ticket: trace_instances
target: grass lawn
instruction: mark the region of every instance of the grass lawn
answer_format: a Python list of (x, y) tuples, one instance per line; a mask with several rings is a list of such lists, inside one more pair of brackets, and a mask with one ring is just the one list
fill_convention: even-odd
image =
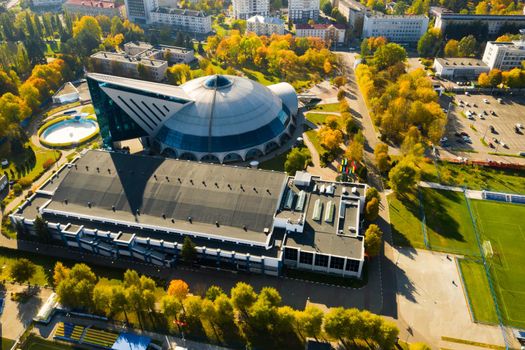
[(475, 320), (486, 323), (497, 323), (497, 317), (494, 304), (491, 297), (488, 282), (482, 264), (471, 260), (459, 259), (459, 265), (465, 284), (466, 291), (470, 302), (473, 314)]
[(308, 130), (310, 131), (306, 131), (305, 133), (319, 154), (321, 154), (324, 150), (321, 145), (319, 139), (317, 130)]
[(70, 350), (83, 349), (83, 348), (76, 346), (72, 344), (71, 345), (60, 342), (50, 341), (44, 339), (34, 335), (30, 335), (24, 345), (23, 350)]
[(95, 112), (93, 105), (85, 105), (87, 106), (83, 106), (80, 111), (81, 113), (85, 113), (94, 114)]
[[(506, 324), (525, 329), (525, 292), (523, 288), (525, 284), (525, 270), (523, 266), (523, 252), (525, 252), (525, 222), (521, 218), (525, 217), (525, 205), (503, 203), (492, 201), (471, 201), (472, 207), (476, 217), (481, 239), (490, 241), (495, 255), (488, 260), (491, 267), (491, 274), (503, 319)], [(482, 284), (488, 282), (478, 279), (469, 284), (471, 289), (483, 291)], [(476, 304), (475, 309), (483, 309), (483, 304)], [(488, 294), (485, 298), (491, 298)]]
[(71, 108), (76, 107), (81, 105), (80, 101), (76, 101), (71, 103), (55, 107), (48, 110), (45, 114), (45, 116), (52, 116), (52, 115), (68, 109)]
[(420, 212), (419, 203), (415, 195), (411, 194), (408, 195), (404, 198), (397, 198), (394, 194), (390, 194), (387, 198), (389, 203), (390, 219), (394, 245), (401, 246), (407, 246), (417, 248), (425, 248), (424, 240), (422, 230), (420, 219)]
[[(473, 228), (464, 197), (462, 192), (444, 191), (425, 188), (420, 188), (426, 220), (427, 237), (432, 250), (470, 255), (480, 255), (476, 242)], [(410, 194), (405, 197), (397, 198), (393, 195), (389, 195), (390, 218), (394, 242), (397, 245), (418, 248), (425, 248), (423, 231), (421, 221), (421, 211), (418, 194)]]
[(470, 189), (478, 190), (485, 189), (513, 193), (525, 193), (525, 171), (485, 168), (473, 166), (449, 163), (445, 162), (440, 162), (438, 166), (440, 179), (438, 176), (436, 167), (431, 164), (427, 164), (422, 167), (422, 180), (434, 182), (440, 182), (444, 184), (459, 186), (466, 186)]
[(275, 77), (267, 76), (266, 76), (261, 72), (254, 70), (246, 68), (243, 68), (242, 71), (249, 79), (254, 80), (260, 83), (261, 84), (266, 86), (278, 83), (279, 81)]
[(314, 113), (310, 112), (305, 114), (307, 120), (317, 125), (321, 125), (325, 123), (326, 119), (333, 116), (333, 117), (340, 118), (338, 115), (332, 114), (318, 113)]
[(273, 158), (263, 162), (259, 164), (259, 168), (267, 170), (272, 170), (284, 172), (284, 164), (286, 160), (287, 156), (290, 151), (289, 149), (288, 151)]
[(13, 340), (5, 338), (1, 338), (1, 348), (0, 350), (10, 350), (13, 345), (16, 342)]
[(339, 112), (340, 110), (340, 104), (338, 103), (331, 103), (329, 104), (319, 104), (315, 106), (315, 107), (310, 110), (314, 111), (335, 112)]
[(464, 196), (462, 192), (445, 191), (421, 188), (423, 203), (426, 219), (427, 234), (430, 245), (433, 250), (455, 253), (470, 255), (479, 255), (479, 250), (476, 241), (475, 234)]
[[(55, 160), (59, 158), (60, 152), (44, 148), (40, 148), (30, 142), (27, 142), (24, 147), (26, 147), (22, 153), (14, 154), (11, 152), (4, 157), (9, 160), (9, 167), (2, 169), (4, 173), (6, 173), (10, 179), (15, 180), (24, 177), (26, 177), (33, 181), (44, 172), (43, 165), (46, 160), (51, 159)], [(14, 177), (10, 175), (13, 170)]]

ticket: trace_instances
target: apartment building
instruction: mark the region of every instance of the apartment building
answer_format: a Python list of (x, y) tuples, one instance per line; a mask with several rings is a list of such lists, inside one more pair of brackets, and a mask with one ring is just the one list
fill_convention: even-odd
[(435, 58), (433, 68), (435, 69), (436, 75), (444, 78), (456, 80), (459, 79), (465, 79), (474, 80), (478, 78), (480, 74), (489, 72), (490, 68), (481, 60), (472, 58)]
[(154, 9), (158, 7), (158, 0), (125, 0), (126, 12), (127, 16), (130, 20), (130, 21), (142, 24), (146, 24), (150, 22), (150, 12), (154, 10)]
[[(126, 53), (119, 53), (102, 51), (89, 56), (95, 72), (110, 74), (141, 79), (147, 78), (148, 80), (157, 81), (162, 81), (165, 77), (166, 71), (168, 67), (168, 62), (164, 60), (160, 60), (152, 58), (144, 58), (135, 56), (131, 56)], [(140, 67), (143, 67), (144, 71), (142, 72)]]
[(345, 33), (346, 29), (344, 25), (336, 24), (296, 24), (296, 37), (315, 37), (323, 39), (328, 45), (337, 44), (343, 44), (345, 40)]
[(247, 21), (247, 32), (253, 32), (258, 35), (264, 35), (269, 36), (273, 34), (283, 35), (285, 31), (285, 22), (279, 18), (273, 17), (266, 17), (257, 15), (250, 17)]
[(340, 13), (348, 20), (348, 24), (350, 31), (353, 36), (361, 36), (363, 31), (364, 17), (369, 11), (365, 5), (357, 1), (353, 0), (338, 0), (336, 5)]
[(232, 14), (234, 18), (239, 19), (247, 19), (255, 15), (268, 16), (270, 11), (270, 0), (232, 0)]
[(367, 14), (364, 18), (362, 38), (382, 36), (392, 42), (405, 43), (416, 43), (424, 33), (426, 33), (428, 27), (429, 21), (428, 17), (423, 15), (406, 15), (402, 16), (377, 14)]
[(288, 13), (289, 19), (295, 22), (306, 22), (311, 19), (317, 21), (319, 17), (320, 7), (320, 0), (288, 0)]
[(67, 0), (63, 5), (63, 9), (68, 12), (80, 15), (94, 16), (103, 15), (110, 17), (110, 18), (115, 16), (124, 17), (125, 5), (117, 5), (115, 1), (109, 0), (98, 1), (82, 0)]
[(156, 7), (150, 14), (150, 23), (155, 23), (169, 25), (183, 31), (202, 34), (206, 34), (212, 32), (212, 20), (211, 15), (206, 15), (203, 11), (199, 11), (184, 9), (164, 7)]
[(503, 42), (488, 41), (482, 59), (483, 62), (492, 69), (496, 68), (503, 71), (510, 70), (517, 67), (521, 67), (522, 62), (525, 61), (525, 41)]

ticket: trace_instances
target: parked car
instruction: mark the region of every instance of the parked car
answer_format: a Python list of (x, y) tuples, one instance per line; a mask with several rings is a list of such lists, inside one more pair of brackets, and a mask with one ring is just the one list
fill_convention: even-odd
[(467, 136), (468, 137), (469, 136), (468, 133), (464, 132), (462, 132), (461, 131), (460, 136)]
[(483, 101), (484, 103), (489, 104), (489, 103), (488, 99), (484, 98)]
[(490, 113), (492, 114), (490, 115), (496, 116), (495, 110), (494, 112), (493, 109)]
[(496, 131), (493, 125), (491, 125), (489, 126), (490, 132), (494, 134)]
[(493, 143), (491, 142), (489, 142), (488, 145), (490, 148), (494, 149), (495, 147)]
[(5, 168), (9, 166), (9, 161), (7, 159), (3, 159), (1, 162), (2, 169), (3, 168)]

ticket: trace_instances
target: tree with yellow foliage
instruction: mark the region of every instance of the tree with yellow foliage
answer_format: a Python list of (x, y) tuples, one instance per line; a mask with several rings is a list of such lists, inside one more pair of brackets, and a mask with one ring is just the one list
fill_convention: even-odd
[(188, 284), (184, 281), (179, 279), (175, 279), (171, 281), (170, 280), (169, 288), (168, 286), (167, 294), (176, 298), (181, 301), (185, 299), (189, 292), (189, 288)]
[(324, 125), (318, 132), (319, 133), (320, 143), (323, 148), (325, 148), (328, 152), (332, 153), (339, 149), (341, 144), (343, 140), (343, 136), (341, 131), (336, 129), (332, 129)]

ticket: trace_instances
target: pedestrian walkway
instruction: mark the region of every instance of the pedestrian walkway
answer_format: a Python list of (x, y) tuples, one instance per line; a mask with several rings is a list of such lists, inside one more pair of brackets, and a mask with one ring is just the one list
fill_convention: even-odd
[(479, 199), (479, 200), (483, 199), (482, 195), (483, 191), (466, 189), (466, 191), (463, 187), (453, 186), (442, 185), (442, 184), (432, 182), (420, 181), (418, 186), (425, 188), (429, 188), (441, 190), (445, 190), (457, 192), (462, 192), (465, 190), (465, 195), (466, 193), (467, 198), (472, 199)]

